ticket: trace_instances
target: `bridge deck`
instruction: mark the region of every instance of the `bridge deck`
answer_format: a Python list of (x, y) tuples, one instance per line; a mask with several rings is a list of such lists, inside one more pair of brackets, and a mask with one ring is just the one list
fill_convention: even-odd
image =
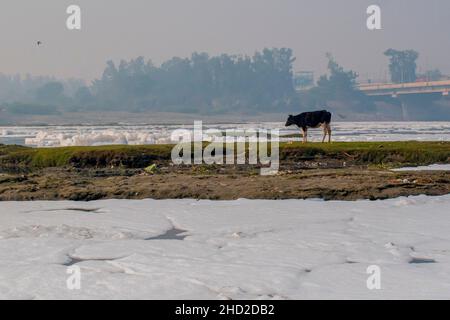
[(450, 80), (446, 80), (442, 81), (418, 82), (411, 83), (392, 84), (362, 84), (358, 85), (358, 89), (362, 91), (368, 95), (374, 96), (393, 95), (412, 94), (433, 93), (441, 93), (444, 95), (448, 95), (450, 88)]

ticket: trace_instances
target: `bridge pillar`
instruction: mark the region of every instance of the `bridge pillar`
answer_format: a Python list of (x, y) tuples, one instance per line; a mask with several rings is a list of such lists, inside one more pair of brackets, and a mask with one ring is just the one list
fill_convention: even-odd
[(401, 102), (402, 118), (403, 121), (409, 121), (409, 114), (406, 102), (402, 101)]

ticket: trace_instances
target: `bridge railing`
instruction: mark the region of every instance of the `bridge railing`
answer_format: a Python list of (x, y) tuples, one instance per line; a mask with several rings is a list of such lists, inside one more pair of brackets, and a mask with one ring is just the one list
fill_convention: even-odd
[(363, 91), (391, 90), (408, 89), (432, 88), (443, 87), (443, 88), (450, 87), (450, 80), (445, 80), (441, 81), (417, 82), (409, 83), (393, 84), (395, 83), (383, 84), (380, 83), (376, 84), (361, 84), (357, 85), (357, 88)]

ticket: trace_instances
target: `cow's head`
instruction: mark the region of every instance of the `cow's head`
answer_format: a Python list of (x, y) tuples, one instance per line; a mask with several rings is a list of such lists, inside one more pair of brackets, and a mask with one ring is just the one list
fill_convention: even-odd
[(296, 123), (294, 123), (294, 119), (293, 115), (289, 115), (289, 116), (285, 125), (287, 127), (291, 126), (292, 125)]

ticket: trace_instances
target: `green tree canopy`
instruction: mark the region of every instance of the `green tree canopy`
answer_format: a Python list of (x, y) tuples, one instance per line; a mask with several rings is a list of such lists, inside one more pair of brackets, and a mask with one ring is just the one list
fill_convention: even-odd
[(175, 57), (165, 62), (159, 67), (154, 66), (150, 61), (146, 63), (142, 57), (129, 61), (121, 61), (118, 67), (113, 62), (109, 61), (101, 79), (94, 81), (91, 91), (100, 108), (111, 109), (179, 111), (192, 111), (212, 113), (223, 112), (231, 112), (241, 109), (264, 111), (280, 108), (289, 104), (295, 94), (293, 83), (293, 65), (294, 59), (292, 49), (282, 48), (272, 48), (257, 52), (252, 56), (229, 55), (225, 54), (219, 56), (211, 57), (205, 53), (193, 53), (190, 58), (183, 58)]
[[(328, 74), (320, 76), (316, 87), (314, 87), (305, 93), (300, 94), (300, 103), (304, 109), (316, 109), (324, 107), (332, 103), (338, 102), (353, 112), (363, 112), (372, 111), (374, 107), (373, 101), (356, 87), (356, 79), (358, 78), (358, 74), (351, 70), (345, 70), (334, 58), (330, 53), (327, 54), (328, 62)], [(331, 110), (331, 107), (325, 107)]]
[(61, 82), (50, 82), (37, 89), (36, 93), (36, 97), (40, 103), (56, 103), (61, 100), (62, 97), (64, 92), (64, 88)]
[(328, 68), (329, 74), (321, 76), (317, 82), (317, 86), (311, 89), (306, 97), (304, 97), (307, 103), (315, 105), (318, 107), (327, 103), (327, 101), (334, 100), (352, 100), (360, 97), (359, 91), (355, 90), (356, 80), (358, 76), (353, 70), (346, 71), (342, 66), (337, 63), (332, 55), (328, 53), (327, 55), (328, 61)]
[(419, 56), (418, 52), (411, 50), (405, 50), (401, 51), (393, 49), (389, 49), (384, 52), (385, 56), (390, 57), (390, 64), (389, 66), (391, 77), (392, 82), (396, 83), (400, 83), (413, 82), (417, 80), (416, 72), (417, 66), (416, 62)]

